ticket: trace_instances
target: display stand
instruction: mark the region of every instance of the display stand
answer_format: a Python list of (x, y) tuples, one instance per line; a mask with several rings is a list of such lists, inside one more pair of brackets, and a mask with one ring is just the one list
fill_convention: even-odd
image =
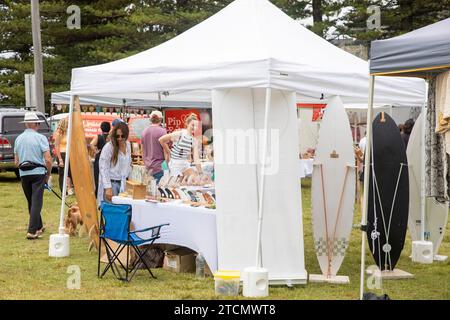
[(434, 255), (434, 261), (441, 262), (443, 262), (447, 261), (448, 257), (449, 256), (439, 255)]
[(379, 269), (374, 270), (368, 269), (367, 268), (366, 273), (369, 275), (374, 275), (376, 279), (381, 277), (382, 280), (392, 280), (405, 279), (409, 279), (414, 278), (414, 275), (405, 271), (395, 268), (397, 269), (391, 270), (393, 271), (387, 270), (383, 270), (381, 273)]
[(341, 284), (349, 284), (350, 280), (348, 276), (335, 276), (327, 277), (321, 274), (310, 274), (309, 277), (309, 282), (322, 283)]

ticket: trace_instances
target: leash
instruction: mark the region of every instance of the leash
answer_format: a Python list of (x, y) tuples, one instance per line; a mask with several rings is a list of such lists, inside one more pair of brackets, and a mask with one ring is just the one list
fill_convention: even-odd
[[(62, 199), (60, 195), (58, 194), (46, 183), (45, 185), (44, 183), (44, 189), (46, 189), (50, 191), (54, 194), (62, 201)], [(66, 201), (65, 204), (69, 209), (70, 207), (67, 203)]]

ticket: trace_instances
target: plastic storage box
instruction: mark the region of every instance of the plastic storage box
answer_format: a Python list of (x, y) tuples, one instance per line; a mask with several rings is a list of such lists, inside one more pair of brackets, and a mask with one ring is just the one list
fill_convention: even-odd
[(240, 280), (240, 271), (220, 271), (220, 270), (215, 273), (214, 272), (215, 288), (215, 294), (218, 296), (239, 296)]

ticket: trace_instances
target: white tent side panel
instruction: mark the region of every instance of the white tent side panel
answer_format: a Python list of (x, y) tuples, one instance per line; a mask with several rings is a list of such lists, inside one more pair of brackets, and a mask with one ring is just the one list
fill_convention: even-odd
[[(264, 122), (265, 100), (265, 89), (232, 89), (230, 90), (213, 90), (212, 98), (213, 104), (213, 117), (215, 132), (214, 142), (216, 169), (217, 219), (219, 269), (243, 271), (244, 268), (256, 265), (256, 249), (258, 218), (258, 201), (260, 166), (253, 162), (252, 155), (261, 154), (262, 148), (262, 131)], [(269, 280), (273, 283), (306, 283), (307, 276), (304, 264), (304, 251), (301, 198), (298, 158), (297, 115), (295, 93), (272, 89), (271, 110), (269, 120), (268, 162), (263, 209), (262, 252), (263, 266), (269, 270)], [(236, 141), (229, 133), (231, 129), (245, 131), (247, 143), (232, 143)], [(237, 150), (241, 158), (231, 156)], [(248, 155), (243, 163), (242, 153)], [(232, 158), (241, 163), (231, 163)], [(251, 143), (252, 138), (257, 143)], [(218, 139), (219, 134), (224, 138)]]

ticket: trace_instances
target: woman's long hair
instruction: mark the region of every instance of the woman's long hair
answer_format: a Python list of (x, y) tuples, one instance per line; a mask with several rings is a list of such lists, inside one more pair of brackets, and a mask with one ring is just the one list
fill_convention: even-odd
[(60, 135), (64, 136), (65, 135), (66, 135), (68, 128), (68, 117), (64, 117), (66, 118), (61, 119), (58, 123), (57, 131), (59, 131)]
[(112, 144), (113, 148), (113, 154), (111, 160), (112, 165), (114, 166), (117, 164), (119, 151), (120, 150), (119, 145), (117, 138), (117, 130), (120, 129), (123, 136), (122, 138), (125, 142), (128, 138), (129, 134), (129, 129), (127, 124), (123, 122), (120, 122), (114, 126), (112, 131), (110, 135), (110, 140)]
[(410, 135), (412, 131), (414, 124), (414, 120), (412, 119), (408, 119), (404, 124), (403, 129), (404, 133)]

